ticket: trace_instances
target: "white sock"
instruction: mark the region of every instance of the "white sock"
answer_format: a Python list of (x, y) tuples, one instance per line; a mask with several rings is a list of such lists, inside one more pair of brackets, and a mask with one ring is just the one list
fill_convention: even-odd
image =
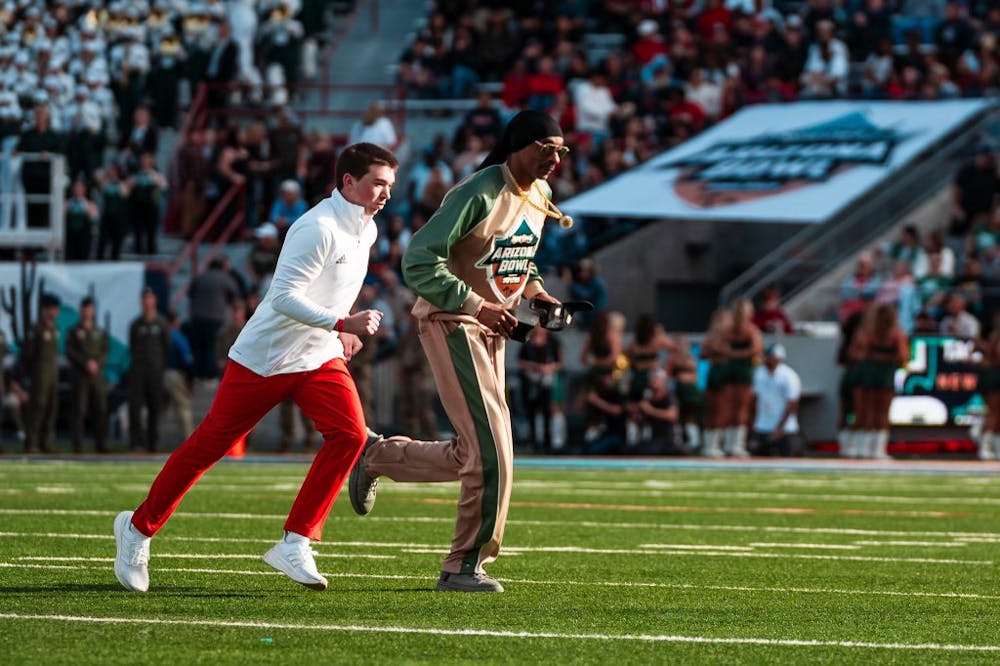
[(880, 459), (888, 459), (887, 447), (889, 436), (889, 430), (880, 430), (875, 433), (875, 441), (873, 453), (873, 457)]
[(747, 426), (739, 426), (735, 428), (733, 451), (733, 455), (740, 456), (748, 456), (747, 445), (747, 437), (748, 431)]
[(878, 434), (879, 431), (875, 430), (866, 431), (865, 444), (863, 451), (863, 457), (868, 458), (874, 458), (877, 456)]
[(978, 457), (983, 460), (988, 460), (994, 458), (994, 448), (997, 439), (993, 432), (982, 432), (978, 441)]
[(852, 430), (850, 433), (849, 457), (854, 458), (859, 458), (863, 456), (864, 441), (865, 435), (865, 431), (859, 430)]
[(850, 457), (849, 452), (851, 433), (851, 431), (843, 429), (838, 432), (837, 440), (839, 447), (839, 457)]
[(707, 429), (703, 435), (703, 455), (711, 457), (717, 456), (720, 454), (719, 447), (719, 441), (721, 437), (722, 431), (718, 429)]
[(687, 445), (689, 450), (697, 450), (700, 444), (700, 435), (698, 425), (694, 423), (686, 423), (684, 426), (685, 435), (687, 439)]
[(284, 541), (289, 544), (294, 544), (309, 543), (309, 538), (299, 534), (289, 531), (285, 531)]
[(736, 436), (736, 428), (732, 427), (726, 427), (722, 433), (722, 452), (726, 455), (732, 455)]

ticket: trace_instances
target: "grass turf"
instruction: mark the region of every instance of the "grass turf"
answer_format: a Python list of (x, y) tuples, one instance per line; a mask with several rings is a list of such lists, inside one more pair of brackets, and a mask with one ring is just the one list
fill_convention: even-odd
[(693, 470), (518, 470), (503, 554), (489, 569), (508, 589), (503, 595), (442, 594), (431, 591), (453, 527), (457, 484), (413, 485), (382, 483), (375, 512), (365, 519), (354, 515), (344, 495), (334, 508), (316, 559), (331, 583), (326, 593), (311, 592), (270, 571), (259, 557), (280, 534), (282, 519), (305, 472), (305, 464), (224, 464), (216, 467), (189, 493), (179, 511), (153, 542), (149, 594), (126, 593), (113, 578), (113, 515), (140, 502), (159, 463), (8, 463), (0, 465), (0, 650), (5, 664), (227, 663), (348, 662), (800, 663), (993, 662), (1000, 653), (998, 546), (1000, 542), (1000, 488), (991, 476)]

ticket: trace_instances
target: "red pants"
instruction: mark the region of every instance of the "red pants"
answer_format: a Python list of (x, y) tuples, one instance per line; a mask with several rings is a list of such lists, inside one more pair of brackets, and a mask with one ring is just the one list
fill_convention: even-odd
[(359, 456), (366, 440), (366, 425), (356, 387), (343, 359), (334, 359), (314, 371), (263, 377), (230, 360), (208, 415), (193, 433), (169, 458), (153, 483), (146, 499), (133, 514), (132, 525), (142, 533), (151, 537), (166, 523), (187, 491), (276, 405), (290, 397), (323, 435), (324, 443), (317, 453), (292, 507), (283, 529), (317, 540), (321, 538), (323, 525), (344, 482)]

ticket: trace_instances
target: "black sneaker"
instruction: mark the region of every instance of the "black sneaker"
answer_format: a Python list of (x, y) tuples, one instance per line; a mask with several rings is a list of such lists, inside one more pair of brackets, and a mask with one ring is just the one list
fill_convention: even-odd
[(484, 573), (465, 574), (442, 572), (435, 588), (439, 591), (472, 592), (484, 592), (497, 593), (505, 591), (503, 586), (495, 579)]
[(359, 515), (366, 515), (371, 512), (375, 504), (378, 479), (370, 477), (364, 470), (364, 462), (365, 454), (370, 446), (383, 440), (382, 436), (368, 429), (368, 439), (360, 457), (350, 474), (348, 484), (349, 497), (354, 511)]

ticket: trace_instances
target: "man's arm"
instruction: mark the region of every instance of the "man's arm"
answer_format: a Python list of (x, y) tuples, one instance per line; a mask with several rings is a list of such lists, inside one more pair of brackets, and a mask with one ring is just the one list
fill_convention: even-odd
[(333, 235), (317, 225), (294, 225), (288, 234), (269, 289), (273, 291), (272, 306), (277, 312), (306, 325), (328, 330), (332, 330), (341, 316), (309, 299), (306, 295), (306, 290), (324, 269), (326, 260), (334, 250)]
[(405, 282), (416, 294), (442, 310), (476, 315), (485, 300), (473, 292), (471, 287), (448, 270), (447, 260), (453, 246), (482, 220), (488, 212), (488, 205), (485, 197), (477, 193), (469, 196), (461, 186), (452, 190), (445, 198), (442, 205), (423, 228), (414, 235), (403, 257), (402, 265)]
[(81, 346), (75, 333), (75, 328), (68, 333), (65, 348), (65, 355), (74, 367), (79, 368), (85, 368), (89, 359)]

